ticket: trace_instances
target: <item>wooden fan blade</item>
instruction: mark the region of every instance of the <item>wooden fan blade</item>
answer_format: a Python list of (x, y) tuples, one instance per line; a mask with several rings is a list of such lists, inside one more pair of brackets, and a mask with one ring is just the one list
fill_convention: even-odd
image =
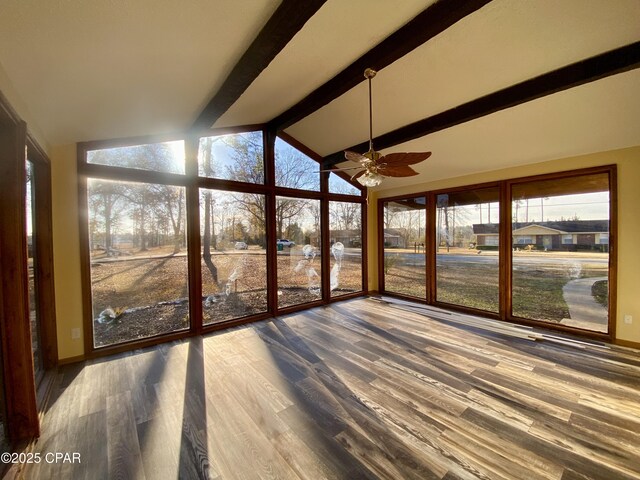
[(418, 175), (418, 173), (409, 166), (403, 165), (386, 165), (378, 167), (378, 173), (384, 176), (395, 177), (406, 177)]
[(362, 170), (362, 171), (355, 173), (351, 178), (351, 180), (354, 180), (358, 178), (364, 174), (365, 172), (365, 170)]
[(361, 162), (362, 160), (366, 160), (367, 158), (360, 154), (352, 151), (345, 151), (345, 158), (348, 160), (356, 162)]
[(385, 163), (392, 166), (404, 166), (413, 165), (421, 162), (425, 160), (431, 156), (432, 152), (403, 152), (401, 153), (391, 153), (386, 155), (379, 160), (378, 163)]

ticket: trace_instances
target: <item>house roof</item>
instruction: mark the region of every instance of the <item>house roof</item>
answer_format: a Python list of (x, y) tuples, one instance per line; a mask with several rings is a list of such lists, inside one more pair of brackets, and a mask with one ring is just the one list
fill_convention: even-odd
[(348, 0), (282, 0), (218, 0), (214, 2), (71, 0), (60, 2), (32, 2), (5, 0), (0, 18), (0, 89), (45, 145), (182, 131), (211, 122), (216, 127), (270, 123), (333, 162), (342, 160), (341, 150), (361, 145), (368, 137), (367, 93), (363, 67), (375, 67), (379, 72), (373, 83), (375, 145), (383, 151), (433, 151), (429, 161), (416, 166), (419, 176), (384, 181), (383, 189), (570, 156), (640, 145), (640, 3), (636, 0), (577, 0), (521, 2), (510, 0)]
[[(514, 231), (526, 229), (528, 227), (536, 226), (546, 228), (561, 233), (605, 233), (609, 231), (609, 220), (569, 220), (567, 221), (533, 222), (516, 222), (511, 225)], [(473, 230), (474, 234), (498, 234), (498, 224), (473, 224)]]

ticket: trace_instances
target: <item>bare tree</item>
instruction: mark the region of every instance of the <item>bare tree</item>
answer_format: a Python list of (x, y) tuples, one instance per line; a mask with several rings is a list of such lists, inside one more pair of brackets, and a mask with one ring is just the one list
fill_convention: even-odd
[[(246, 134), (223, 137), (226, 144), (231, 147), (231, 152), (232, 165), (227, 166), (228, 177), (235, 180), (250, 183), (264, 183), (264, 167), (262, 147), (262, 136), (258, 134)], [(313, 169), (309, 169), (310, 162), (316, 163), (291, 147), (276, 150), (275, 175), (277, 185), (293, 188), (304, 189), (314, 189), (319, 180), (318, 165)], [(261, 194), (239, 194), (234, 196), (238, 208), (248, 214), (262, 231), (266, 230), (265, 196)], [(276, 228), (278, 237), (282, 238), (288, 223), (305, 209), (305, 202), (298, 199), (279, 197), (276, 203)]]
[[(213, 224), (212, 219), (212, 192), (209, 190), (205, 190), (203, 196), (204, 210), (203, 214), (204, 218), (203, 226), (204, 230), (203, 235), (203, 260), (210, 272), (214, 282), (218, 281), (217, 267), (213, 263), (211, 254), (212, 238), (214, 239), (213, 247), (215, 248), (215, 235), (212, 231)], [(203, 139), (201, 145), (201, 152), (203, 160), (203, 168), (205, 176), (213, 176), (213, 163), (212, 154), (213, 138), (209, 137)]]
[(92, 180), (89, 186), (89, 206), (91, 222), (90, 226), (91, 230), (90, 232), (92, 239), (95, 238), (96, 231), (101, 225), (104, 229), (104, 248), (107, 253), (111, 251), (113, 247), (112, 234), (113, 229), (120, 215), (126, 207), (123, 201), (125, 190), (122, 184), (114, 182), (106, 181)]
[(359, 203), (345, 202), (330, 202), (330, 215), (332, 226), (333, 228), (340, 230), (360, 229), (361, 219), (361, 207)]

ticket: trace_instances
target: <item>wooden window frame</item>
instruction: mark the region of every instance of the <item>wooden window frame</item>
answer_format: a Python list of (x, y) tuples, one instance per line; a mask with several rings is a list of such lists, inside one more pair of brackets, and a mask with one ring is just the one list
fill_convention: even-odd
[(37, 233), (35, 238), (38, 261), (34, 270), (34, 281), (38, 292), (36, 306), (39, 315), (40, 343), (43, 370), (47, 370), (58, 365), (52, 249), (51, 178), (50, 162), (47, 156), (27, 130), (27, 127), (0, 92), (0, 205), (0, 220), (3, 227), (0, 231), (0, 271), (0, 327), (2, 363), (2, 375), (4, 386), (4, 408), (8, 441), (12, 443), (39, 436), (38, 410), (31, 338), (27, 257), (26, 224), (26, 195), (25, 148), (35, 169), (34, 195), (37, 208), (33, 219)]
[[(502, 264), (503, 251), (502, 244), (502, 196), (503, 198), (501, 182), (488, 182), (486, 183), (455, 187), (447, 189), (441, 189), (429, 192), (429, 203), (432, 207), (430, 212), (434, 222), (434, 229), (430, 231), (435, 235), (435, 226), (437, 210), (437, 197), (442, 194), (455, 193), (493, 188), (498, 189), (499, 219), (499, 257), (499, 285), (502, 285), (504, 278)], [(433, 251), (431, 276), (433, 285), (432, 290), (432, 300), (431, 304), (438, 307), (449, 309), (458, 309), (467, 313), (494, 319), (501, 319), (503, 305), (500, 298), (501, 294), (501, 290), (499, 287), (499, 309), (498, 313), (450, 303), (437, 300), (437, 272), (436, 259), (437, 251), (434, 238), (434, 246)]]
[[(617, 211), (618, 202), (617, 191), (617, 166), (613, 164), (600, 166), (496, 181), (421, 192), (378, 199), (378, 254), (379, 292), (386, 295), (493, 319), (564, 332), (598, 340), (613, 341), (616, 337), (617, 260), (617, 230), (618, 226)], [(512, 226), (511, 190), (514, 185), (532, 182), (584, 176), (595, 174), (607, 174), (609, 181), (609, 263), (608, 272), (609, 282), (608, 331), (604, 333), (515, 316), (512, 312), (512, 250), (511, 246)], [(436, 264), (435, 232), (436, 198), (439, 194), (498, 187), (500, 192), (500, 206), (499, 221), (500, 225), (499, 268), (499, 313), (492, 312), (436, 301)], [(427, 197), (427, 227), (428, 231), (426, 251), (427, 279), (427, 300), (386, 291), (385, 287), (384, 272), (383, 209), (386, 202), (402, 200), (417, 197)]]
[[(320, 191), (311, 191), (275, 186), (275, 138), (279, 138), (321, 165), (324, 158), (282, 131), (277, 133), (261, 124), (228, 128), (203, 130), (158, 136), (149, 136), (78, 143), (77, 155), (82, 292), (85, 358), (92, 358), (154, 345), (248, 323), (331, 303), (368, 295), (367, 274), (367, 226), (366, 189), (352, 181), (349, 176), (341, 172), (335, 172), (361, 191), (360, 195), (337, 194), (328, 192), (328, 173), (321, 173), (320, 178)], [(87, 182), (89, 178), (162, 184), (186, 187), (187, 229), (190, 324), (189, 329), (101, 347), (94, 347), (92, 296), (88, 226)], [(275, 202), (277, 196), (320, 200), (321, 209), (322, 275), (321, 279), (322, 297), (316, 301), (282, 308), (278, 307), (277, 285), (276, 238), (275, 222), (267, 220), (267, 312), (203, 326), (201, 301), (202, 297), (199, 212), (199, 189), (208, 189), (246, 193), (265, 194), (267, 219), (275, 217)], [(201, 137), (251, 132), (259, 131), (263, 132), (265, 184), (256, 184), (199, 176), (197, 156)], [(361, 203), (363, 237), (362, 242), (362, 290), (331, 298), (329, 287), (329, 201)], [(93, 150), (171, 141), (183, 140), (185, 144), (185, 174), (162, 173), (146, 170), (87, 163), (87, 152)]]
[[(435, 249), (435, 243), (431, 238), (433, 235), (429, 233), (435, 231), (435, 220), (430, 210), (430, 205), (433, 201), (426, 192), (422, 192), (408, 195), (403, 195), (378, 199), (378, 260), (378, 270), (379, 292), (387, 295), (391, 295), (400, 298), (425, 304), (431, 304), (435, 296), (435, 291), (431, 292), (431, 286), (428, 280), (433, 271), (435, 274), (435, 265), (431, 265), (431, 248)], [(426, 298), (415, 297), (401, 293), (387, 292), (385, 288), (384, 259), (384, 203), (412, 199), (417, 198), (425, 198), (425, 226), (426, 230), (425, 235), (425, 273), (427, 281), (426, 290)]]

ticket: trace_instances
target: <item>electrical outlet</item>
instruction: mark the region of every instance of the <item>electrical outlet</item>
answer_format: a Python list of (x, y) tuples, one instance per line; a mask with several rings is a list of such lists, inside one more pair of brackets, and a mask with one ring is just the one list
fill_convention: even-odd
[(627, 314), (625, 315), (624, 316), (624, 323), (627, 324), (632, 324), (633, 318), (632, 320), (632, 315), (628, 314)]
[(72, 328), (71, 331), (71, 338), (74, 339), (80, 339), (81, 337), (81, 335), (80, 328)]

